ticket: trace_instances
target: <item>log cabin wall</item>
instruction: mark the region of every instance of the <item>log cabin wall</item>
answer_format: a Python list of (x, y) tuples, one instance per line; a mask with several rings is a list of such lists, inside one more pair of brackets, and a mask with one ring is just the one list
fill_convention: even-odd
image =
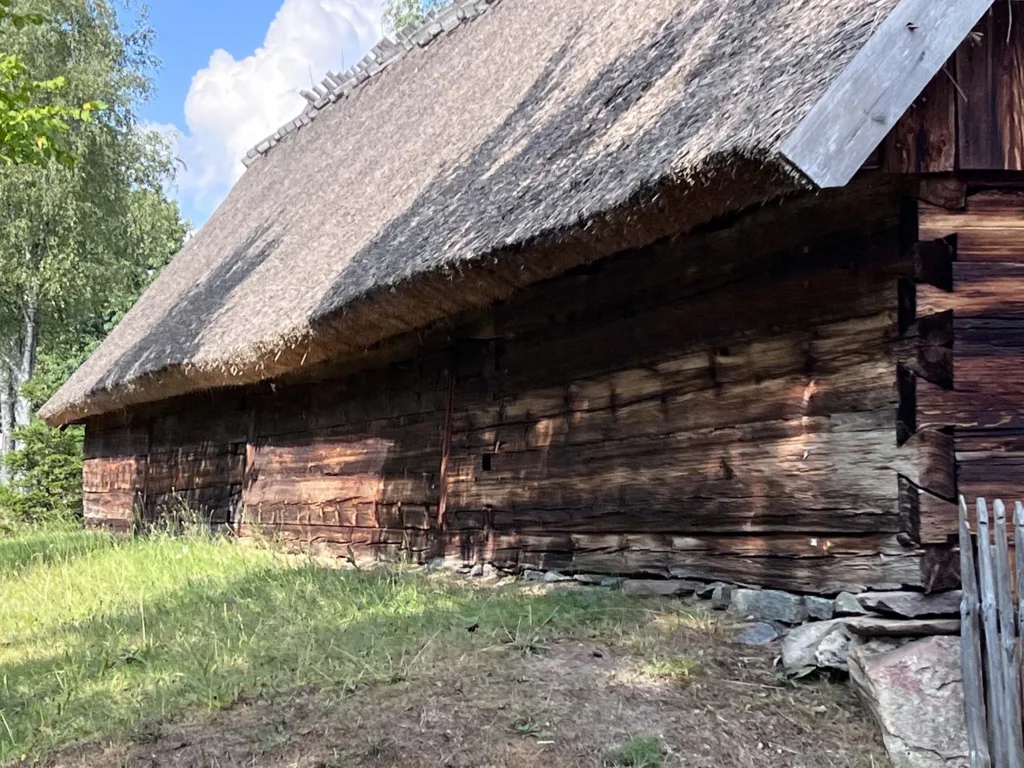
[(952, 446), (942, 433), (898, 434), (899, 366), (918, 364), (917, 325), (901, 326), (900, 297), (914, 270), (909, 252), (901, 246), (899, 189), (867, 185), (833, 198), (809, 198), (744, 216), (722, 229), (661, 244), (538, 286), (493, 311), (494, 338), (459, 345), (444, 524), (450, 550), (507, 566), (718, 579), (811, 592), (926, 584), (927, 554), (919, 545), (915, 522), (901, 505), (901, 488), (931, 485), (947, 499), (953, 493)]
[[(890, 171), (919, 177), (919, 241), (914, 249), (919, 280), (914, 298), (903, 303), (913, 307), (921, 333), (921, 366), (904, 373), (903, 386), (905, 420), (911, 429), (947, 434), (955, 446), (956, 490), (972, 500), (977, 496), (1024, 500), (1024, 375), (1024, 302), (1019, 298), (1024, 281), (1024, 23), (1024, 4), (1015, 1), (996, 3), (889, 136), (884, 147), (885, 167)], [(917, 489), (911, 500), (922, 545), (935, 550), (951, 549), (956, 533), (956, 508), (947, 500)]]
[(403, 554), (421, 561), (437, 554), (436, 537), (441, 489), (442, 442), (448, 403), (450, 354), (445, 350), (424, 351), (414, 358), (336, 378), (285, 388), (266, 388), (253, 398), (254, 432), (244, 494), (246, 525), (292, 540), (313, 541), (338, 554), (391, 556)]
[(239, 519), (249, 422), (244, 401), (231, 394), (210, 393), (142, 412), (117, 415), (88, 423), (84, 448), (84, 511), (87, 524), (125, 530), (138, 521), (148, 522), (200, 512), (216, 526), (233, 525)]
[(513, 300), (424, 335), (413, 352), (390, 353), (394, 360), (352, 372), (321, 370), (313, 381), (203, 394), (87, 424), (86, 476), (88, 517), (122, 527), (134, 516), (152, 518), (180, 498), (239, 526), (254, 530), (317, 543), (339, 554), (407, 555), (421, 561), (440, 555), (507, 566), (720, 579), (813, 592), (926, 584), (928, 561), (907, 502), (907, 489), (931, 486), (943, 499), (952, 497), (952, 449), (941, 433), (915, 433), (898, 425), (900, 367), (921, 368), (921, 331), (901, 306), (914, 270), (899, 182), (874, 174), (842, 191), (787, 200), (523, 290)]
[(446, 324), (361, 372), (320, 371), (317, 380), (208, 394), (92, 421), (86, 426), (85, 509), (90, 522), (120, 528), (165, 514), (174, 503), (205, 507), (215, 520), (322, 544), (335, 552), (488, 560), (504, 566), (697, 577), (816, 592), (909, 585), (933, 590), (955, 583), (956, 493), (1024, 499), (1024, 359), (1024, 302), (1017, 296), (1024, 273), (1024, 26), (1011, 20), (1022, 5), (999, 3), (890, 134), (880, 153), (883, 174), (867, 174), (845, 190), (786, 201), (541, 283), (483, 314)]

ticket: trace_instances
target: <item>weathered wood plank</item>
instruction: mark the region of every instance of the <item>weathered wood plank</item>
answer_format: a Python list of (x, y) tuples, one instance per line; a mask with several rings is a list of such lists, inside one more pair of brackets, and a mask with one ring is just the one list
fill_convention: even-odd
[(1004, 687), (999, 705), (1001, 711), (1000, 718), (1005, 728), (1002, 738), (1006, 746), (1008, 768), (1021, 768), (1024, 763), (1024, 737), (1022, 733), (1020, 671), (1016, 658), (1017, 643), (1015, 609), (1013, 601), (1005, 507), (1000, 498), (994, 501), (994, 572), (999, 629), (1000, 663), (1002, 667)]
[(884, 147), (885, 168), (888, 172), (910, 174), (951, 172), (955, 169), (956, 151), (956, 89), (951, 76), (945, 73), (955, 71), (955, 61), (949, 59), (943, 69), (929, 83), (897, 123), (885, 140)]
[(88, 492), (99, 492), (144, 489), (146, 473), (146, 456), (125, 456), (118, 458), (88, 458), (83, 461), (83, 491)]
[(944, 3), (933, 0), (902, 0), (877, 28), (855, 57), (782, 145), (782, 153), (820, 187), (841, 186), (849, 182), (868, 156), (881, 142), (958, 47), (991, 4), (992, 0), (960, 0), (955, 3)]
[(83, 495), (83, 512), (86, 520), (99, 521), (113, 520), (130, 521), (134, 520), (136, 509), (141, 502), (141, 496), (137, 491), (129, 490), (116, 490), (104, 492), (86, 491)]
[(923, 202), (919, 205), (919, 232), (922, 240), (931, 241), (952, 236), (956, 236), (956, 257), (959, 261), (1024, 262), (1024, 246), (1021, 239), (1024, 234), (1024, 191), (1003, 189), (982, 191), (968, 196), (962, 209), (952, 210)]
[(1010, 2), (995, 3), (976, 28), (971, 41), (960, 46), (957, 52), (957, 67), (958, 83), (966, 98), (959, 108), (959, 143), (960, 167), (965, 170), (1024, 170), (1024, 119), (1020, 107), (1024, 90), (1024, 33), (1018, 18), (1014, 18)]
[(219, 485), (235, 485), (243, 483), (244, 471), (244, 444), (233, 447), (214, 446), (204, 452), (173, 452), (151, 453), (147, 458), (146, 493), (163, 493)]
[(991, 759), (988, 746), (988, 733), (980, 632), (980, 614), (981, 606), (974, 552), (974, 543), (970, 531), (966, 499), (961, 495), (959, 501), (959, 544), (962, 591), (961, 614), (961, 660), (963, 675), (965, 714), (968, 726), (968, 741), (972, 768), (991, 768)]
[(922, 202), (948, 209), (962, 209), (966, 206), (967, 184), (961, 179), (951, 176), (921, 178), (919, 185), (919, 197)]
[(998, 623), (995, 579), (987, 504), (984, 498), (979, 497), (977, 501), (979, 582), (984, 640), (986, 679), (986, 690), (989, 736), (995, 766), (1008, 766), (1006, 734), (1006, 727), (1001, 706), (1004, 697), (1005, 687), (1002, 667), (999, 661), (1001, 654), (998, 637)]

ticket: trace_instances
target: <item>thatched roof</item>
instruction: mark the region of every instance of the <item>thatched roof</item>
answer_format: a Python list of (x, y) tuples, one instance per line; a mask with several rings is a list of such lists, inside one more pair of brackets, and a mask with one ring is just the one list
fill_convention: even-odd
[(356, 353), (381, 339), (507, 294), (515, 286), (545, 277), (576, 262), (694, 225), (724, 211), (807, 185), (785, 160), (778, 147), (897, 4), (897, 0), (509, 0), (498, 3), (476, 0), (472, 13), (458, 13), (406, 46), (381, 48), (386, 67), (365, 67), (356, 84), (341, 76), (316, 95), (305, 117), (251, 154), (247, 171), (214, 215), (151, 286), (111, 335), (41, 411), (50, 424), (71, 422), (130, 405), (204, 388), (252, 382), (345, 352)]

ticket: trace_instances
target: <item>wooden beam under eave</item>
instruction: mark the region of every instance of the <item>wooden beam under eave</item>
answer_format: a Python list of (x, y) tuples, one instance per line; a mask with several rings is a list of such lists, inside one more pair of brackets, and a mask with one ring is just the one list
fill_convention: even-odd
[(781, 146), (782, 154), (818, 186), (824, 188), (845, 186), (902, 117), (992, 4), (994, 0), (901, 0)]

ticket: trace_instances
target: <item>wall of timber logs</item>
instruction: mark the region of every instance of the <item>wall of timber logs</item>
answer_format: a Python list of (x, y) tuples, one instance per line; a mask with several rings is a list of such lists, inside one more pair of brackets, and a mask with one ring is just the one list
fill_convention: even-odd
[[(929, 367), (903, 376), (904, 396), (914, 399), (915, 428), (948, 434), (955, 447), (957, 489), (967, 497), (1018, 498), (1024, 491), (1024, 301), (1024, 85), (1024, 4), (1015, 1), (996, 3), (888, 137), (883, 148), (885, 169), (891, 172), (915, 176), (919, 181), (919, 240), (914, 257), (927, 278), (917, 288), (913, 303), (920, 324), (927, 323), (934, 329), (924, 352)], [(948, 541), (957, 512), (947, 501), (919, 492), (918, 505), (921, 543), (940, 546)]]
[(151, 520), (179, 503), (209, 508), (217, 521), (319, 544), (341, 554), (407, 555), (419, 560), (448, 555), (505, 566), (720, 579), (811, 592), (935, 584), (935, 561), (919, 535), (918, 496), (924, 492), (944, 501), (955, 495), (952, 446), (947, 434), (898, 419), (907, 378), (929, 368), (932, 348), (947, 343), (948, 328), (906, 316), (916, 269), (902, 185), (877, 173), (840, 192), (791, 199), (576, 271), (521, 292), (512, 300), (377, 351), (358, 370), (324, 367), (311, 381), (282, 381), (246, 390), (213, 392), (87, 425), (87, 515), (96, 524), (126, 525), (133, 516)]
[(446, 555), (511, 567), (716, 579), (818, 593), (902, 586), (939, 589), (955, 585), (956, 494), (1024, 498), (1024, 24), (1014, 23), (1010, 3), (997, 3), (881, 146), (878, 165), (845, 190), (787, 200), (581, 269), (522, 291), (511, 301), (382, 345), (358, 361), (322, 366), (304, 378), (180, 399), (87, 423), (85, 478), (86, 517), (94, 524), (121, 528), (195, 506), (243, 532), (258, 529), (343, 554), (429, 558)]

